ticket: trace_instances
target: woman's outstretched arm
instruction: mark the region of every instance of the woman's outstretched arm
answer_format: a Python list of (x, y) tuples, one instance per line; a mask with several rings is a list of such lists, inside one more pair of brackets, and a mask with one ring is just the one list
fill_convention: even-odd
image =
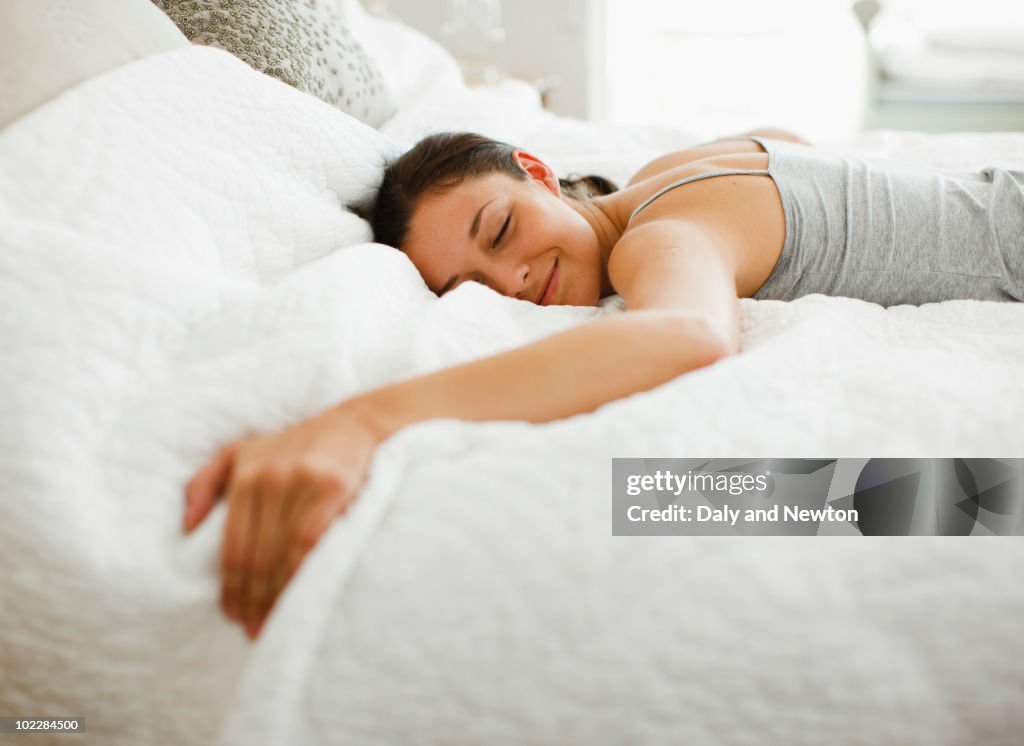
[[(593, 410), (607, 402), (658, 386), (685, 372), (708, 365), (738, 349), (735, 279), (731, 265), (711, 243), (692, 233), (654, 224), (636, 240), (619, 242), (608, 270), (632, 311), (565, 331), (507, 352), (368, 391), (280, 433), (242, 440), (228, 445), (188, 484), (185, 529), (190, 530), (201, 522), (222, 494), (228, 502), (228, 515), (221, 552), (222, 605), (227, 616), (242, 623), (254, 638), (278, 595), (332, 520), (345, 511), (362, 486), (375, 447), (395, 432), (417, 422), (437, 418), (476, 420), (512, 419), (545, 422)], [(639, 244), (645, 244), (641, 262)]]

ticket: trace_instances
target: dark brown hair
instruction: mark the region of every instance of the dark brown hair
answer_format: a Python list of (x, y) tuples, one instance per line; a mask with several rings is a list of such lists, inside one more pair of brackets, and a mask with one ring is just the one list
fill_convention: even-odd
[[(426, 137), (405, 153), (387, 165), (375, 202), (362, 212), (368, 215), (376, 242), (400, 248), (406, 239), (412, 215), (420, 198), (427, 193), (440, 193), (459, 184), (467, 179), (492, 173), (504, 173), (516, 179), (525, 179), (529, 176), (514, 158), (516, 147), (478, 134), (465, 132), (443, 132)], [(583, 200), (617, 191), (617, 185), (598, 175), (558, 179), (563, 193), (572, 198)]]

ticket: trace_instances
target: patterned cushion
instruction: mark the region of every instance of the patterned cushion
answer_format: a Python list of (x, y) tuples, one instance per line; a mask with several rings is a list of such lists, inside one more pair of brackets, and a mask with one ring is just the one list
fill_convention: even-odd
[(243, 60), (256, 69), (317, 97), (373, 126), (381, 124), (394, 113), (395, 107), (378, 68), (356, 40), (342, 17), (337, 0), (153, 0), (193, 43), (222, 48)]

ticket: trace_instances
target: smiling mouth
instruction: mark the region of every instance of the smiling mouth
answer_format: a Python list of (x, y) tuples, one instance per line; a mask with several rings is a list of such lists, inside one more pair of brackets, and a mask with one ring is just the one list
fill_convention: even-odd
[(558, 272), (558, 260), (557, 257), (553, 264), (552, 269), (541, 292), (537, 301), (537, 305), (548, 305), (551, 301), (557, 288)]

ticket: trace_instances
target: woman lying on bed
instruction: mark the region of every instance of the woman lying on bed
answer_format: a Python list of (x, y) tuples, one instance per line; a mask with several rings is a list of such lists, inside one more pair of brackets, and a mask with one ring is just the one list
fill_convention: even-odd
[(445, 134), (429, 137), (388, 167), (372, 214), (376, 240), (403, 249), (438, 296), (469, 280), (482, 283), (502, 294), (541, 305), (595, 305), (608, 294), (622, 295), (629, 310), (501, 354), (366, 392), (283, 432), (229, 443), (194, 478), (187, 489), (186, 530), (202, 521), (221, 494), (229, 501), (221, 555), (223, 608), (254, 637), (279, 593), (326, 528), (358, 495), (375, 447), (402, 427), (433, 418), (546, 422), (593, 410), (610, 401), (650, 388), (739, 352), (738, 297), (789, 299), (812, 293), (849, 296), (888, 305), (957, 299), (1020, 300), (1024, 297), (1024, 173), (991, 168), (971, 174), (823, 154), (780, 131), (759, 131), (664, 156), (641, 169), (621, 191), (596, 176), (572, 184), (561, 182), (544, 162), (522, 150), (472, 134)]

